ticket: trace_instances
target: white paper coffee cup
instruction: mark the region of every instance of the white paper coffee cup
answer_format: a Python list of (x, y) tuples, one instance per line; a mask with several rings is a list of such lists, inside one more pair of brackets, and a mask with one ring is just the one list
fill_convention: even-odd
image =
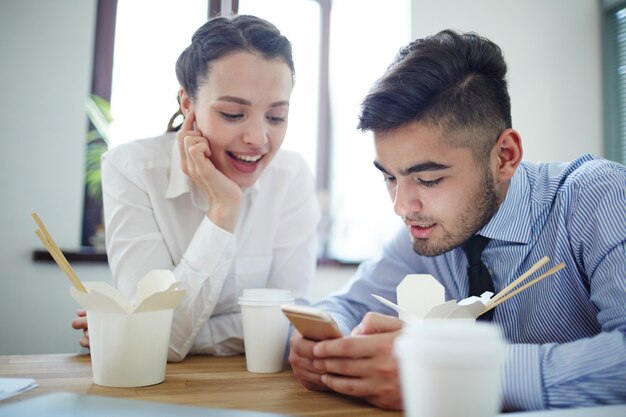
[(470, 323), (453, 320), (425, 320), (420, 323), (413, 323), (405, 326), (403, 332), (394, 342), (394, 352), (398, 360), (405, 413), (406, 417), (446, 417), (453, 416), (476, 417), (488, 417), (496, 415), (500, 409), (501, 375), (506, 351), (506, 347), (499, 330), (495, 325), (488, 323)]
[(245, 289), (239, 300), (241, 309), (247, 370), (256, 373), (274, 373), (282, 371), (284, 363), (289, 325), (288, 319), (283, 314), (280, 306), (284, 304), (294, 304), (294, 299), (289, 290), (261, 288), (263, 289)]

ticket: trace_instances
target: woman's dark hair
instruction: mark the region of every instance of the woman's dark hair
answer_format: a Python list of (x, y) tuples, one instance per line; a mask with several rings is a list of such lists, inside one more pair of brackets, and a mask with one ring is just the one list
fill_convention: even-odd
[(409, 122), (418, 121), (440, 128), (444, 135), (449, 135), (461, 140), (455, 145), (471, 148), (476, 157), (484, 158), (502, 131), (512, 126), (510, 99), (505, 78), (507, 69), (501, 50), (495, 43), (474, 33), (460, 33), (450, 30), (444, 30), (432, 36), (416, 40), (401, 49), (383, 77), (378, 80), (362, 103), (358, 129), (383, 132), (396, 129)]
[[(267, 59), (280, 58), (290, 67), (293, 76), (295, 72), (290, 41), (271, 23), (258, 17), (247, 15), (236, 15), (227, 17), (223, 16), (212, 18), (200, 27), (193, 35), (191, 44), (182, 52), (176, 63), (176, 74), (179, 82), (191, 99), (195, 99), (199, 87), (206, 82), (210, 70), (211, 62), (233, 52), (240, 51), (258, 54)], [(177, 131), (181, 126), (173, 126), (174, 121), (180, 115), (180, 110), (170, 118), (167, 131)]]

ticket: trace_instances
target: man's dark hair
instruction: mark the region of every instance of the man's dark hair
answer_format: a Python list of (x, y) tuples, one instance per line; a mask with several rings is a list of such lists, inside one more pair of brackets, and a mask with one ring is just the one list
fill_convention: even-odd
[(451, 139), (454, 146), (469, 147), (478, 159), (482, 159), (487, 155), (501, 132), (507, 128), (512, 127), (510, 98), (505, 77), (507, 69), (501, 50), (495, 43), (474, 33), (460, 33), (450, 30), (444, 30), (432, 36), (416, 40), (401, 49), (387, 71), (374, 85), (362, 104), (358, 128), (365, 131), (384, 132), (391, 131), (411, 122), (422, 122), (441, 129), (444, 137)]

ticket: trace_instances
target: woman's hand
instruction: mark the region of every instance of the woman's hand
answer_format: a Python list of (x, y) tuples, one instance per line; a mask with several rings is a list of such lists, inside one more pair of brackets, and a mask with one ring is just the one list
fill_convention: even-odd
[(88, 324), (85, 310), (80, 310), (80, 309), (76, 311), (78, 318), (72, 321), (72, 328), (83, 331), (83, 336), (79, 342), (82, 347), (90, 349), (90, 345), (88, 329)]
[(206, 195), (209, 205), (208, 217), (215, 224), (228, 231), (233, 232), (239, 215), (242, 190), (238, 185), (216, 168), (210, 160), (211, 153), (209, 140), (201, 135), (202, 133), (194, 129), (195, 116), (194, 112), (189, 112), (177, 134), (177, 140), (179, 148), (181, 169)]

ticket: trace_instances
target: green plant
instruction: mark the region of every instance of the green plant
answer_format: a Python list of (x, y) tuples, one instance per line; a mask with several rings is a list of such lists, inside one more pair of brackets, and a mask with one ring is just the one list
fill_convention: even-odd
[(109, 143), (109, 126), (113, 119), (110, 112), (110, 105), (108, 101), (96, 95), (92, 94), (88, 97), (86, 104), (86, 110), (91, 129), (87, 132), (86, 139), (86, 159), (85, 182), (88, 195), (93, 198), (101, 199), (102, 188), (101, 187), (101, 176), (100, 163), (102, 154), (108, 149)]

